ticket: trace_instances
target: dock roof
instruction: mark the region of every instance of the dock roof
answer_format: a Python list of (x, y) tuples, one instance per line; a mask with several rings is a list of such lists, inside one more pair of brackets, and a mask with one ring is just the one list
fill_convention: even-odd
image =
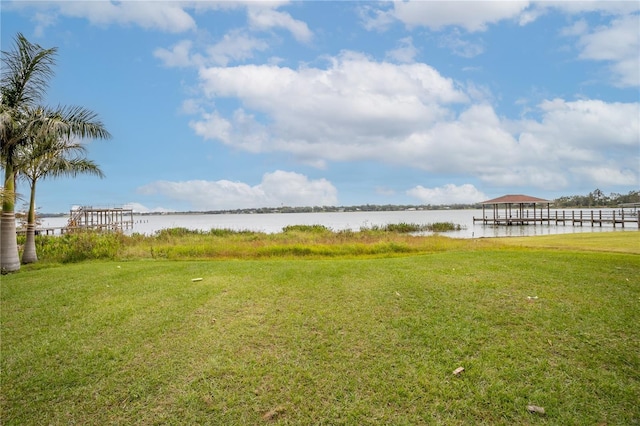
[(548, 203), (551, 201), (544, 199), (521, 194), (509, 194), (504, 196), (482, 202), (481, 204), (519, 204), (544, 203)]

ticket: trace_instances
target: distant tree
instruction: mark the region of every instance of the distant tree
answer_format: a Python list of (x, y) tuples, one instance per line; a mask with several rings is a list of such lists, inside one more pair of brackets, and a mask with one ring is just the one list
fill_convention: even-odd
[(640, 203), (640, 191), (635, 190), (637, 191), (630, 191), (628, 194), (620, 196), (617, 201), (617, 204)]

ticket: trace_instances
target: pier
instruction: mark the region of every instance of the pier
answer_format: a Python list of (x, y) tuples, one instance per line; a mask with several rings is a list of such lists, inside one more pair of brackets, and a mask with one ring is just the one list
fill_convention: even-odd
[(609, 225), (616, 227), (634, 226), (640, 229), (640, 217), (637, 206), (605, 209), (583, 210), (551, 210), (549, 200), (523, 195), (507, 195), (502, 197), (482, 202), (483, 213), (481, 218), (473, 218), (473, 223), (480, 222), (486, 225), (496, 225), (509, 226), (526, 225), (547, 224), (581, 226), (588, 225), (592, 227), (598, 226)]
[(515, 215), (499, 215), (484, 216), (480, 218), (474, 217), (473, 219), (474, 223), (481, 222), (484, 224), (509, 226), (518, 225), (524, 225), (547, 224), (580, 226), (588, 225), (592, 227), (607, 225), (624, 228), (627, 226), (632, 226), (640, 228), (640, 217), (636, 212), (620, 209), (599, 209), (590, 211), (578, 210), (569, 211), (563, 210), (552, 210), (548, 212), (541, 210), (531, 210), (517, 211)]
[(91, 206), (82, 206), (71, 210), (67, 226), (67, 232), (86, 230), (118, 232), (133, 229), (134, 222), (132, 209), (118, 208), (95, 208)]
[[(100, 232), (121, 232), (133, 229), (134, 224), (133, 213), (133, 209), (117, 208), (95, 208), (91, 206), (82, 206), (71, 209), (69, 218), (66, 226), (58, 227), (37, 227), (35, 231), (36, 235), (62, 235), (67, 233), (90, 230)], [(24, 235), (27, 229), (21, 228), (16, 230), (18, 235)]]

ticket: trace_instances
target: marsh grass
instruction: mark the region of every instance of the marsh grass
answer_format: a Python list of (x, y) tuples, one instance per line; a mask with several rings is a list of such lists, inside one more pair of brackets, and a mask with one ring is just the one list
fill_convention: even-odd
[[(475, 247), (444, 245), (428, 254), (392, 257), (278, 259), (231, 261), (163, 261), (159, 260), (99, 261), (25, 269), (19, 273), (2, 277), (1, 342), (2, 424), (207, 424), (216, 425), (277, 424), (445, 424), (450, 425), (577, 424), (637, 424), (640, 420), (640, 330), (640, 264), (637, 254), (588, 251), (562, 248), (561, 240), (546, 239), (545, 247), (526, 248), (526, 241), (511, 245), (492, 240)], [(530, 414), (525, 408), (530, 404), (545, 407), (546, 415)], [(466, 369), (459, 377), (451, 374), (459, 365)], [(606, 247), (608, 235), (595, 237)]]
[(322, 225), (297, 225), (285, 227), (282, 232), (273, 234), (249, 231), (237, 231), (226, 229), (214, 229), (206, 231), (177, 228), (164, 229), (150, 236), (138, 234), (128, 235), (109, 233), (84, 232), (55, 236), (38, 236), (36, 240), (39, 257), (42, 262), (69, 263), (89, 260), (150, 259), (220, 259), (237, 258), (248, 259), (312, 257), (321, 258), (403, 255), (438, 251), (456, 246), (466, 246), (468, 242), (446, 238), (439, 235), (432, 235), (427, 238), (410, 235), (416, 232), (434, 231), (443, 232), (456, 226), (452, 224), (436, 224), (422, 225), (401, 223), (378, 227), (364, 228), (359, 231), (334, 231)]

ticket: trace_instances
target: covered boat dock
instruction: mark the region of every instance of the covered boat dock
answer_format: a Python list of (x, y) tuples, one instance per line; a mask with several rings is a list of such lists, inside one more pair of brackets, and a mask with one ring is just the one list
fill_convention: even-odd
[[(482, 218), (473, 218), (474, 223), (481, 222), (485, 225), (503, 225), (501, 226), (547, 224), (564, 225), (568, 223), (574, 226), (582, 226), (586, 223), (592, 227), (597, 226), (602, 227), (603, 224), (611, 224), (614, 228), (620, 225), (623, 229), (626, 224), (635, 224), (640, 230), (640, 216), (637, 210), (637, 204), (633, 203), (617, 209), (600, 209), (587, 211), (583, 210), (570, 211), (554, 209), (552, 214), (549, 200), (520, 194), (507, 195), (482, 202)], [(625, 207), (633, 207), (635, 210), (626, 210)]]
[[(550, 218), (550, 201), (545, 199), (519, 194), (514, 194), (500, 197), (482, 202), (482, 218), (474, 218), (474, 222), (480, 221), (484, 224), (503, 225), (523, 225), (549, 222)], [(546, 216), (543, 214), (546, 210)]]

